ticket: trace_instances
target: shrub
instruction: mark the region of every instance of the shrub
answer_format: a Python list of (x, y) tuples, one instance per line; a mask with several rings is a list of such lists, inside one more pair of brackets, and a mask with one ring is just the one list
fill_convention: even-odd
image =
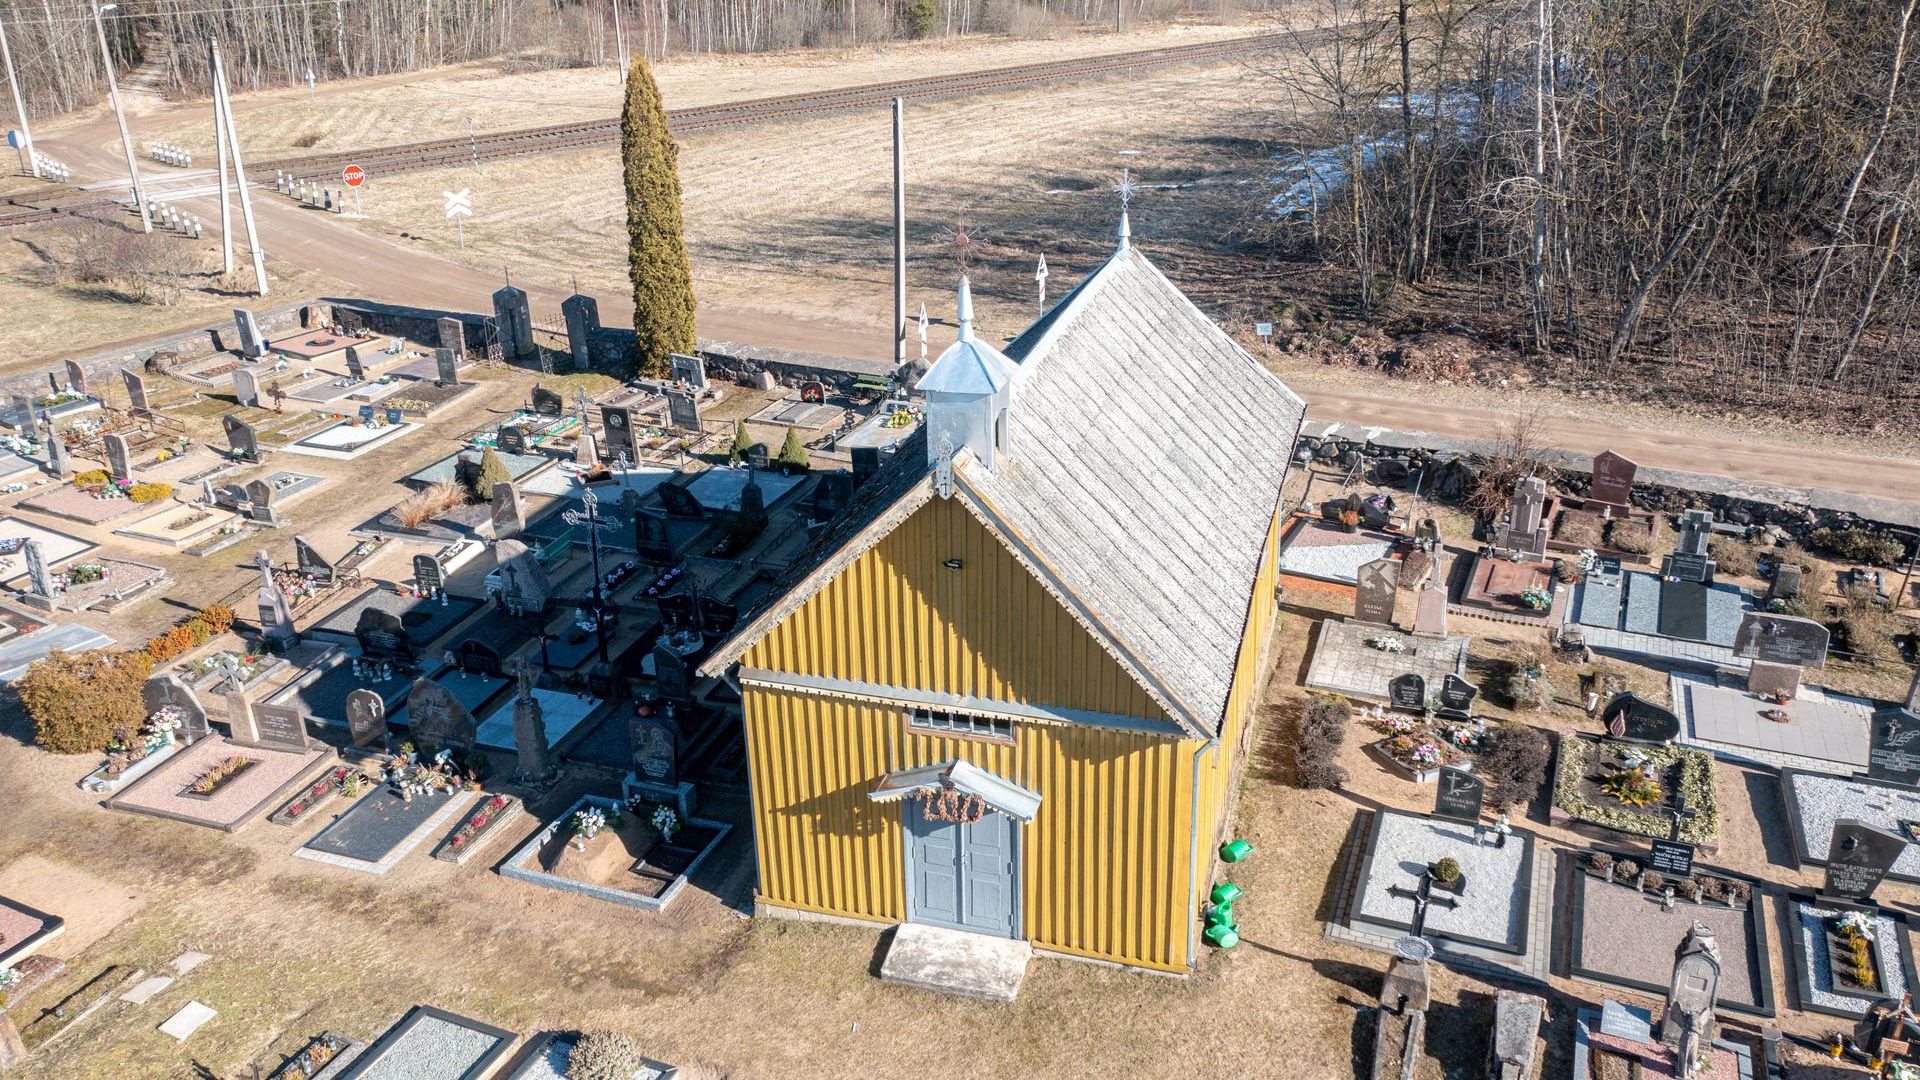
[(394, 508), (395, 515), (406, 528), (416, 528), (451, 509), (466, 503), (466, 493), (454, 480), (441, 481), (403, 501)]
[(775, 461), (786, 473), (803, 473), (810, 470), (811, 464), (808, 453), (795, 428), (789, 427), (784, 441)]
[(744, 420), (737, 420), (729, 450), (729, 463), (736, 465), (745, 460), (752, 445), (753, 441), (748, 433)]
[(29, 718), (34, 722), (38, 745), (57, 753), (81, 753), (101, 751), (110, 743), (114, 728), (138, 729), (146, 719), (141, 690), (154, 664), (145, 652), (101, 649), (71, 655), (56, 649), (32, 664), (14, 685)]
[(1612, 856), (1603, 852), (1590, 852), (1587, 857), (1587, 862), (1590, 869), (1603, 875), (1610, 875), (1614, 864)]
[(147, 503), (168, 498), (173, 494), (172, 485), (160, 482), (143, 482), (132, 484), (128, 490), (128, 496), (134, 503)]
[(1525, 667), (1516, 665), (1506, 678), (1505, 685), (1506, 693), (1516, 709), (1539, 709), (1551, 704), (1555, 696), (1554, 687), (1544, 674), (1530, 675)]
[(230, 629), (234, 620), (234, 611), (225, 603), (216, 603), (203, 609), (166, 632), (147, 641), (145, 651), (155, 663), (163, 663), (205, 643), (213, 637)]
[(1748, 901), (1750, 894), (1750, 886), (1745, 882), (1728, 880), (1725, 886), (1726, 897), (1728, 902), (1734, 904), (1744, 904)]
[(493, 446), (487, 446), (483, 452), (474, 488), (471, 494), (473, 501), (486, 502), (491, 500), (497, 484), (512, 483), (512, 475), (500, 458)]
[(1529, 804), (1544, 782), (1553, 752), (1546, 734), (1532, 727), (1516, 722), (1507, 722), (1496, 729), (1492, 748), (1481, 756), (1476, 767), (1487, 783), (1489, 797), (1496, 808), (1502, 809)]
[(1557, 561), (1555, 565), (1555, 577), (1561, 582), (1567, 584), (1573, 584), (1583, 579), (1585, 573), (1581, 565), (1577, 560), (1564, 558)]
[(1752, 545), (1726, 537), (1715, 537), (1709, 540), (1709, 554), (1714, 560), (1719, 571), (1737, 576), (1753, 576), (1757, 570), (1757, 553)]
[(909, 0), (901, 9), (903, 27), (909, 38), (920, 39), (928, 37), (939, 20), (939, 9), (932, 0)]
[(1634, 881), (1640, 875), (1640, 865), (1633, 859), (1620, 859), (1615, 864), (1615, 877), (1617, 881), (1628, 882)]
[(178, 657), (196, 646), (191, 632), (186, 624), (175, 626), (146, 642), (145, 651), (154, 663), (163, 663)]
[(1863, 655), (1891, 659), (1900, 659), (1901, 653), (1895, 638), (1911, 626), (1908, 622), (1885, 605), (1868, 589), (1856, 588), (1848, 591), (1845, 606), (1838, 624), (1838, 644), (1847, 651)]
[(225, 603), (216, 603), (203, 608), (198, 616), (215, 633), (224, 633), (232, 627), (235, 617), (233, 609)]
[(1434, 878), (1440, 882), (1450, 884), (1458, 880), (1461, 876), (1461, 867), (1457, 860), (1452, 857), (1445, 857), (1435, 863), (1432, 869)]
[(1665, 879), (1663, 875), (1654, 871), (1648, 871), (1642, 876), (1641, 886), (1644, 891), (1658, 895), (1663, 892), (1665, 885)]
[(1677, 882), (1676, 893), (1680, 898), (1690, 902), (1698, 902), (1701, 897), (1701, 885), (1697, 880), (1690, 878)]
[(604, 1030), (587, 1031), (576, 1045), (569, 1059), (567, 1074), (570, 1080), (631, 1080), (646, 1062), (636, 1040), (625, 1034)]
[(1561, 541), (1586, 547), (1600, 547), (1603, 540), (1603, 532), (1602, 523), (1586, 514), (1567, 514), (1561, 518), (1555, 531), (1555, 537)]
[(1638, 769), (1616, 769), (1601, 780), (1599, 786), (1602, 791), (1621, 803), (1634, 808), (1657, 806), (1664, 800), (1665, 792), (1658, 780)]
[(1653, 549), (1653, 537), (1651, 527), (1645, 522), (1621, 519), (1612, 522), (1607, 531), (1607, 543), (1609, 547), (1622, 552), (1642, 555), (1650, 553)]
[(1295, 743), (1295, 776), (1300, 787), (1308, 789), (1335, 789), (1345, 783), (1348, 774), (1338, 761), (1345, 740), (1352, 709), (1346, 700), (1333, 695), (1315, 694), (1308, 698), (1301, 709)]
[(74, 474), (73, 481), (75, 486), (83, 488), (99, 488), (107, 484), (109, 479), (105, 471), (101, 470), (84, 470)]
[(1848, 561), (1873, 565), (1894, 565), (1905, 557), (1905, 545), (1899, 538), (1864, 528), (1837, 529), (1823, 527), (1813, 531), (1809, 539), (1814, 547), (1831, 552)]

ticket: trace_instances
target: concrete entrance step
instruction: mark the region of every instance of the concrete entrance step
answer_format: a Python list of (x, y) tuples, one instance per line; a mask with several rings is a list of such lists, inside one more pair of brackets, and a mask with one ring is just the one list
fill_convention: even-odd
[(906, 922), (897, 927), (880, 971), (883, 981), (945, 993), (1001, 1001), (1013, 1001), (1017, 995), (1033, 950), (1028, 942)]

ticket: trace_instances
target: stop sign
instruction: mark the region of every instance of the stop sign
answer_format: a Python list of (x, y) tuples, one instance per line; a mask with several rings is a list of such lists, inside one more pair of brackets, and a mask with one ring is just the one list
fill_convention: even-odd
[(364, 169), (356, 164), (350, 164), (343, 169), (343, 180), (348, 187), (358, 187), (362, 185), (366, 175)]

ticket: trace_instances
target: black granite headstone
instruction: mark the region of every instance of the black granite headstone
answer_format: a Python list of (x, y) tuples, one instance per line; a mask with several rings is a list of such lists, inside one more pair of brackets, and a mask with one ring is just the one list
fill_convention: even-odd
[(416, 591), (429, 596), (445, 587), (442, 569), (437, 559), (431, 554), (422, 553), (414, 556), (413, 565)]
[(537, 385), (532, 391), (531, 400), (533, 410), (537, 415), (555, 417), (562, 415), (564, 408), (564, 400), (559, 393)]
[(1855, 819), (1835, 820), (1828, 851), (1823, 895), (1857, 903), (1867, 902), (1907, 845), (1906, 837)]
[(1806, 667), (1823, 667), (1831, 633), (1824, 625), (1811, 619), (1753, 611), (1744, 614), (1733, 645), (1734, 655), (1746, 659)]
[(630, 462), (638, 458), (632, 428), (632, 415), (629, 407), (604, 405), (600, 408), (604, 438), (600, 451), (607, 460), (615, 460), (624, 453)]
[(296, 536), (295, 541), (297, 567), (300, 573), (311, 578), (318, 584), (330, 584), (334, 581), (335, 570), (333, 564), (318, 552), (304, 537)]
[(703, 634), (709, 637), (722, 636), (732, 629), (738, 618), (738, 609), (736, 605), (711, 597), (699, 597), (696, 607), (696, 612)]
[(1427, 701), (1427, 691), (1424, 678), (1418, 674), (1408, 673), (1395, 677), (1389, 682), (1388, 689), (1389, 701), (1393, 709), (1414, 712), (1424, 712)]
[(462, 671), (468, 674), (477, 674), (497, 677), (501, 676), (501, 660), (499, 652), (484, 642), (474, 639), (469, 639), (461, 644), (455, 652)]
[(1485, 781), (1473, 773), (1450, 767), (1441, 767), (1438, 776), (1434, 817), (1478, 824), (1485, 796)]
[(1448, 673), (1445, 677), (1438, 695), (1438, 713), (1442, 718), (1458, 720), (1470, 719), (1472, 703), (1477, 696), (1478, 687), (1456, 674)]
[(642, 511), (634, 516), (636, 552), (641, 559), (656, 564), (665, 564), (673, 559), (673, 548), (668, 529), (668, 523), (665, 519)]
[(389, 658), (411, 661), (413, 657), (412, 645), (401, 619), (390, 612), (370, 606), (362, 611), (356, 623), (355, 634), (364, 655), (373, 658)]
[(852, 481), (856, 487), (880, 469), (882, 460), (880, 448), (875, 447), (853, 447), (850, 452)]
[(695, 610), (693, 597), (686, 594), (672, 594), (658, 598), (658, 603), (662, 616), (662, 624), (669, 629), (681, 629), (693, 626), (695, 622)]
[(1654, 703), (1642, 699), (1630, 692), (1624, 692), (1614, 696), (1602, 712), (1601, 721), (1611, 738), (1625, 741), (1665, 745), (1680, 735), (1681, 727), (1678, 717), (1671, 711)]
[(502, 452), (517, 455), (525, 455), (527, 451), (527, 430), (519, 425), (507, 425), (498, 429), (497, 436), (498, 449)]
[(1651, 856), (1648, 861), (1648, 868), (1658, 872), (1669, 879), (1689, 877), (1692, 873), (1695, 845), (1660, 839), (1653, 839)]
[(1908, 787), (1920, 786), (1920, 715), (1901, 708), (1887, 708), (1876, 713), (1871, 720), (1868, 775), (1873, 778)]
[(694, 495), (684, 487), (672, 484), (663, 484), (657, 489), (667, 513), (671, 517), (683, 519), (701, 519), (705, 517), (705, 509)]

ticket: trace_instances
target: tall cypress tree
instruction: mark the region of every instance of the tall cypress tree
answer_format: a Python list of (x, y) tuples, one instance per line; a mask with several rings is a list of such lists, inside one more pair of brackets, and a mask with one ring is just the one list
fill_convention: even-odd
[(622, 119), (622, 150), (630, 243), (629, 272), (634, 292), (634, 318), (639, 375), (663, 379), (670, 371), (669, 353), (691, 353), (696, 346), (695, 303), (683, 230), (676, 146), (670, 135), (659, 89), (643, 56), (635, 55), (629, 75)]

